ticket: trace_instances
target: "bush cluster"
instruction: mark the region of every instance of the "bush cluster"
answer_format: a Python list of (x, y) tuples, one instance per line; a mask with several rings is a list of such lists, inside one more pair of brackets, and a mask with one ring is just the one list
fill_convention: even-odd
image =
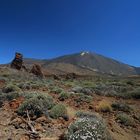
[(112, 105), (111, 105), (113, 109), (119, 111), (130, 112), (132, 109), (130, 106), (124, 103), (118, 102), (114, 102), (116, 103), (112, 103)]
[(101, 119), (94, 115), (92, 115), (92, 117), (85, 114), (83, 114), (85, 115), (79, 118), (68, 127), (68, 130), (65, 135), (65, 140), (111, 140), (110, 134), (108, 132), (106, 126), (102, 120), (103, 119)]
[(133, 118), (130, 117), (126, 114), (124, 113), (120, 113), (122, 114), (118, 114), (116, 120), (120, 123), (126, 126), (133, 126), (134, 125), (134, 121)]
[(18, 109), (18, 111), (17, 111), (19, 115), (27, 116), (25, 115), (27, 115), (27, 109), (28, 111), (30, 116), (34, 116), (39, 117), (43, 114), (48, 115), (48, 110), (51, 109), (54, 105), (53, 99), (49, 96), (40, 94), (36, 94), (36, 95), (31, 96), (33, 97), (28, 97), (28, 99), (27, 99), (22, 103)]
[(60, 117), (65, 117), (67, 114), (67, 110), (65, 106), (61, 104), (58, 104), (54, 106), (50, 111), (50, 117), (51, 117), (55, 119), (59, 118)]
[(58, 97), (60, 101), (64, 101), (64, 100), (69, 98), (70, 94), (65, 92), (61, 92), (59, 95), (59, 97)]
[(20, 92), (21, 91), (19, 87), (15, 85), (11, 84), (9, 84), (1, 90), (5, 93), (16, 92)]
[(77, 94), (75, 101), (78, 103), (76, 104), (81, 104), (87, 102), (85, 103), (90, 103), (93, 99), (93, 97), (88, 95), (82, 94), (84, 93), (81, 93)]
[(56, 88), (51, 89), (51, 92), (57, 94), (61, 94), (59, 93), (63, 92), (63, 89), (58, 87), (54, 87)]

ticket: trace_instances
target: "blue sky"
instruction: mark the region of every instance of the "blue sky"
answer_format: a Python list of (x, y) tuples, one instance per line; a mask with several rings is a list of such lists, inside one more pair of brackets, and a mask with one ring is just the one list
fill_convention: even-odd
[(139, 58), (140, 50), (140, 1), (138, 0), (0, 0), (0, 63), (4, 63), (8, 62), (13, 58), (15, 51), (23, 53), (24, 57), (39, 58), (51, 58), (67, 54), (84, 51), (90, 51), (98, 53), (108, 57), (110, 57), (131, 65), (140, 66), (140, 56)]

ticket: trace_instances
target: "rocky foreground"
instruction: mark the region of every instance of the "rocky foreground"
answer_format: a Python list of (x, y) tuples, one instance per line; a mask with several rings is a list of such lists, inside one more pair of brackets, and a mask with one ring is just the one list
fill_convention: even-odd
[(5, 67), (6, 68), (0, 68), (0, 133), (0, 139), (5, 140), (36, 140), (34, 139), (44, 140), (95, 140), (139, 140), (140, 134), (140, 110), (139, 106), (140, 92), (139, 85), (140, 87), (140, 78), (138, 77), (123, 78), (98, 76), (94, 77), (72, 77), (74, 78), (59, 77), (59, 79), (54, 78), (54, 76), (46, 78), (47, 77), (38, 77), (31, 73), (24, 71), (18, 71), (18, 70)]

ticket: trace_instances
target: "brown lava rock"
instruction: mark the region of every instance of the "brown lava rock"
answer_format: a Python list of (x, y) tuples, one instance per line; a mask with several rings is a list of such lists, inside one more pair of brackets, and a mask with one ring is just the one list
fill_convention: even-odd
[(23, 55), (21, 53), (17, 53), (16, 51), (15, 56), (15, 57), (11, 64), (11, 68), (13, 68), (19, 70), (22, 68), (23, 62)]
[(43, 78), (44, 77), (43, 73), (41, 69), (41, 66), (37, 64), (34, 64), (30, 72), (31, 73), (32, 73), (37, 76)]
[(23, 55), (20, 53), (16, 52), (15, 54), (15, 58), (13, 60), (11, 64), (11, 68), (13, 68), (19, 70), (24, 69), (22, 70), (28, 71), (25, 65), (24, 64), (23, 59)]

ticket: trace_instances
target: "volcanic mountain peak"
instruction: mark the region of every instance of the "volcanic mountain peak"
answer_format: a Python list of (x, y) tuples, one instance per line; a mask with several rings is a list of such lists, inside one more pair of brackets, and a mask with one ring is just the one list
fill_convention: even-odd
[(89, 54), (89, 52), (88, 51), (84, 51), (83, 53), (82, 51), (80, 55), (83, 56)]
[(30, 67), (33, 63), (38, 64), (44, 69), (56, 72), (70, 73), (87, 73), (87, 76), (90, 72), (91, 73), (95, 74), (95, 72), (106, 74), (121, 75), (135, 75), (140, 74), (140, 68), (137, 68), (123, 63), (107, 57), (97, 54), (93, 52), (85, 51), (82, 52), (73, 54), (66, 55), (52, 59), (48, 60), (28, 59), (24, 58), (24, 63)]

